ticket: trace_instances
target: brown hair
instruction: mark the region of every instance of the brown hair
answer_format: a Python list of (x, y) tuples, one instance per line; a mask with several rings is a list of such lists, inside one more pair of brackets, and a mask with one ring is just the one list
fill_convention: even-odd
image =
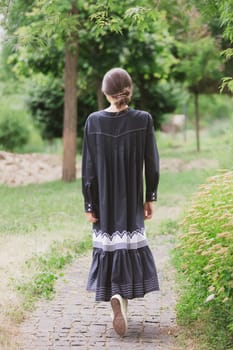
[(102, 90), (105, 95), (108, 95), (116, 99), (115, 105), (118, 109), (119, 108), (129, 103), (132, 95), (133, 85), (132, 80), (130, 76), (124, 69), (120, 68), (114, 68), (110, 70), (104, 75), (104, 77), (102, 83)]

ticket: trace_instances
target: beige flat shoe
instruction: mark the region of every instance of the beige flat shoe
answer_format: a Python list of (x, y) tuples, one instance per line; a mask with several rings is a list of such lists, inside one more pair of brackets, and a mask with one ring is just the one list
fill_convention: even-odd
[(113, 327), (117, 334), (121, 336), (122, 337), (126, 334), (128, 325), (127, 324), (127, 299), (123, 299), (119, 294), (117, 294), (111, 297), (111, 305), (113, 313)]

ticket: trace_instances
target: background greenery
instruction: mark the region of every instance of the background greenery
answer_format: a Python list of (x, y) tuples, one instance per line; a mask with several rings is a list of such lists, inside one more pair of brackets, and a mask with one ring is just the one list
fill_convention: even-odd
[[(232, 74), (232, 60), (229, 53), (231, 49), (230, 20), (224, 7), (216, 5), (212, 8), (206, 4), (201, 6), (200, 1), (171, 1), (163, 0), (157, 3), (150, 0), (131, 1), (128, 5), (109, 0), (107, 11), (103, 1), (93, 2), (78, 1), (78, 15), (71, 18), (69, 12), (71, 1), (66, 0), (62, 3), (58, 0), (53, 3), (17, 0), (9, 8), (7, 20), (5, 24), (6, 32), (1, 54), (1, 67), (0, 80), (8, 86), (5, 91), (15, 94), (15, 82), (18, 81), (18, 91), (23, 90), (29, 118), (33, 121), (43, 139), (49, 140), (62, 136), (64, 100), (64, 54), (66, 37), (74, 28), (76, 20), (78, 24), (79, 52), (77, 64), (78, 70), (77, 84), (78, 88), (77, 102), (78, 106), (78, 136), (82, 137), (83, 128), (87, 115), (94, 110), (103, 108), (107, 104), (100, 93), (101, 80), (105, 72), (114, 66), (121, 66), (127, 69), (133, 78), (135, 87), (132, 106), (150, 111), (154, 119), (156, 128), (160, 128), (166, 113), (186, 113), (194, 126), (194, 96), (200, 96), (200, 108), (201, 126), (205, 126), (216, 118), (228, 118), (230, 113), (230, 98), (226, 96), (217, 99), (214, 94), (218, 94), (222, 78)], [(221, 51), (228, 49), (228, 60), (224, 61)], [(135, 19), (139, 19), (137, 25), (133, 25)], [(108, 22), (104, 16), (109, 16)], [(10, 79), (14, 84), (8, 84)], [(153, 11), (144, 10), (149, 8)]]
[[(0, 139), (0, 149), (6, 149), (23, 153), (28, 152), (61, 152), (61, 139), (58, 137), (52, 139), (52, 143), (56, 146), (53, 148), (49, 147), (50, 141), (42, 137), (46, 131), (39, 123), (32, 119), (31, 113), (27, 108), (27, 103), (29, 96), (25, 87), (11, 80), (7, 82), (0, 82), (0, 124), (6, 120), (13, 125), (16, 119), (23, 131), (23, 135), (26, 132), (28, 136), (26, 144), (24, 144), (20, 141), (15, 140), (15, 133), (12, 137), (13, 147), (7, 147), (7, 144), (1, 144), (1, 135), (6, 136), (5, 128), (1, 128)], [(201, 120), (201, 128), (213, 136), (221, 136), (222, 142), (218, 147), (228, 147), (226, 143), (231, 143), (232, 123), (233, 118), (232, 103), (232, 97), (225, 95), (215, 94), (213, 95), (202, 95), (200, 98)], [(194, 108), (191, 96), (187, 101), (185, 105), (187, 116), (187, 125), (188, 133), (195, 137), (192, 131), (194, 127)], [(174, 113), (182, 114), (184, 106), (181, 100), (177, 105)], [(37, 118), (40, 120), (47, 117), (37, 109)], [(168, 121), (173, 114), (165, 113), (163, 117), (164, 122)], [(62, 115), (60, 110), (60, 117), (59, 132), (57, 136), (62, 132)], [(79, 136), (77, 144), (79, 154), (81, 151), (81, 146), (82, 142)], [(165, 138), (168, 147), (173, 143), (172, 138)], [(56, 110), (52, 112), (57, 117)], [(190, 148), (191, 153), (196, 148)], [(203, 147), (207, 143), (203, 140)], [(167, 154), (171, 150), (167, 147)], [(16, 133), (19, 127), (16, 126)], [(201, 151), (206, 151), (205, 148)], [(45, 100), (46, 103), (50, 101)]]

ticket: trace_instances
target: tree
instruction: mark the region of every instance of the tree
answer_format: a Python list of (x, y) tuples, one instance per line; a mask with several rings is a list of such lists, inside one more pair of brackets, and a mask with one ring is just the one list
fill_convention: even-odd
[(172, 53), (172, 47), (174, 44), (174, 39), (169, 32), (168, 28), (168, 24), (165, 17), (165, 14), (162, 10), (158, 15), (156, 21), (149, 23), (147, 29), (144, 31), (139, 33), (133, 28), (128, 32), (120, 57), (121, 66), (125, 67), (131, 74), (133, 78), (135, 86), (135, 92), (133, 102), (138, 108), (148, 110), (154, 117), (154, 123), (157, 129), (160, 127), (162, 113), (167, 113), (173, 111), (175, 108), (175, 100), (171, 93), (167, 94), (169, 89), (167, 89), (169, 84), (166, 84), (166, 89), (164, 89), (165, 83), (168, 79), (172, 67), (178, 62)]
[[(9, 16), (6, 21), (7, 26), (12, 23), (11, 31), (16, 30), (14, 38), (18, 49), (26, 58), (28, 50), (39, 50), (43, 47), (48, 53), (49, 44), (52, 40), (57, 47), (63, 48), (65, 52), (64, 79), (65, 86), (63, 134), (64, 151), (63, 154), (63, 172), (62, 177), (64, 181), (74, 181), (76, 172), (75, 160), (76, 148), (76, 133), (77, 113), (76, 98), (77, 100), (76, 83), (76, 75), (78, 50), (77, 39), (78, 26), (79, 20), (76, 5), (76, 1), (68, 1), (70, 0), (48, 2), (41, 0), (31, 2), (29, 9), (26, 9), (26, 1), (20, 0), (14, 2), (10, 8), (8, 8)], [(16, 8), (21, 9), (18, 12), (18, 19), (15, 18)]]
[[(168, 26), (163, 12), (156, 15), (156, 21), (150, 20), (143, 31), (125, 21), (121, 25), (121, 32), (111, 31), (108, 26), (96, 35), (96, 30), (86, 30), (84, 24), (79, 32), (78, 92), (79, 114), (79, 120), (78, 124), (80, 137), (85, 117), (94, 109), (102, 109), (106, 103), (100, 88), (102, 76), (110, 67), (121, 65), (131, 72), (134, 78), (135, 92), (133, 102), (135, 107), (148, 109), (155, 118), (155, 127), (159, 127), (162, 113), (172, 111), (175, 106), (175, 100), (171, 89), (169, 90), (169, 84), (160, 83), (160, 80), (167, 79), (171, 67), (175, 62), (174, 57), (171, 52), (173, 38), (168, 31)], [(63, 62), (63, 46), (57, 44), (55, 39), (50, 36), (50, 40), (46, 44), (46, 48), (42, 47), (36, 50), (31, 50), (26, 45), (11, 56), (11, 60), (18, 75), (28, 77), (33, 82), (30, 86), (28, 103), (35, 119), (42, 124), (42, 134), (45, 138), (60, 137), (61, 109), (63, 105), (62, 90), (62, 79), (64, 67)], [(87, 23), (89, 14), (86, 9), (80, 9), (79, 15), (83, 21)], [(121, 18), (125, 16), (124, 8), (118, 7), (114, 11)], [(95, 97), (97, 91), (98, 106), (96, 106)]]
[[(189, 3), (196, 6), (205, 19), (210, 21), (211, 20), (217, 22), (217, 26), (222, 28), (223, 36), (230, 44), (227, 48), (224, 49), (222, 53), (227, 61), (233, 58), (233, 50), (232, 46), (233, 42), (233, 22), (232, 18), (233, 10), (233, 4), (232, 0), (228, 0), (214, 1), (210, 0), (206, 1), (196, 0), (189, 0)], [(231, 93), (233, 93), (233, 79), (232, 75), (233, 73), (231, 68), (230, 76), (223, 78), (223, 82), (221, 90), (222, 92), (225, 87), (228, 88)], [(232, 69), (232, 63), (231, 66)]]
[(210, 32), (208, 26), (202, 22), (198, 11), (194, 8), (191, 8), (188, 13), (189, 22), (188, 31), (182, 34), (182, 41), (177, 42), (176, 48), (179, 61), (175, 69), (177, 78), (184, 81), (185, 86), (187, 86), (188, 90), (194, 95), (195, 117), (196, 141), (198, 153), (200, 150), (200, 115), (198, 99), (200, 93), (214, 93), (219, 90), (220, 82), (222, 75), (223, 67), (223, 63), (220, 57), (220, 49), (218, 41), (210, 35)]
[[(168, 30), (168, 25), (164, 13), (161, 12), (156, 15), (156, 21), (149, 21), (144, 31), (138, 30), (138, 27), (130, 26), (126, 23), (122, 29), (121, 33), (113, 33), (106, 31), (102, 36), (90, 38), (89, 33), (84, 37), (80, 38), (80, 73), (85, 93), (91, 89), (97, 92), (100, 110), (104, 107), (103, 96), (100, 90), (100, 84), (104, 73), (111, 67), (119, 65), (127, 70), (132, 75), (134, 84), (134, 94), (132, 102), (136, 108), (146, 109), (150, 111), (152, 115), (156, 116), (155, 124), (158, 129), (160, 122), (160, 117), (163, 112), (171, 111), (174, 107), (174, 98), (170, 100), (171, 94), (162, 96), (163, 89), (160, 81), (167, 80), (172, 66), (177, 62), (171, 52), (173, 38)], [(125, 15), (122, 12), (121, 16)]]
[[(78, 49), (78, 40), (76, 31), (73, 31), (70, 36), (66, 41), (65, 50), (65, 57), (64, 80), (65, 91), (64, 98), (64, 111), (63, 134), (63, 160), (62, 179), (67, 182), (72, 181), (76, 179), (76, 155), (77, 123), (77, 71)], [(76, 3), (72, 2), (72, 7), (70, 11), (71, 16), (76, 16), (78, 11), (77, 8)]]
[[(197, 144), (197, 149), (200, 150), (199, 124), (199, 120), (201, 113), (199, 110), (199, 95), (215, 93), (219, 92), (221, 85), (221, 80), (225, 75), (232, 74), (232, 65), (229, 61), (226, 63), (221, 55), (222, 50), (229, 48), (229, 39), (225, 38), (223, 41), (223, 31), (219, 16), (216, 11), (226, 1), (221, 2), (208, 0), (204, 1), (198, 0), (162, 0), (160, 3), (160, 8), (166, 11), (167, 17), (171, 31), (175, 37), (174, 46), (172, 51), (179, 61), (175, 67), (174, 72), (174, 79), (183, 82), (184, 88), (187, 88), (194, 95), (195, 111), (195, 120)], [(212, 15), (207, 15), (207, 11), (210, 14), (213, 5)], [(228, 15), (228, 23), (232, 16)], [(201, 15), (205, 13), (205, 16)]]
[(218, 51), (216, 48), (213, 38), (206, 37), (196, 41), (192, 41), (188, 43), (179, 45), (178, 51), (181, 59), (179, 64), (176, 69), (185, 76), (185, 84), (194, 96), (195, 114), (195, 123), (197, 147), (197, 151), (200, 151), (200, 115), (198, 99), (200, 93), (213, 93), (218, 91), (222, 74), (221, 73), (221, 63), (219, 59)]
[(25, 14), (25, 7), (26, 1), (21, 0), (17, 0), (10, 9), (10, 14), (14, 13), (14, 7), (23, 4), (23, 13), (26, 19), (22, 20), (21, 25), (16, 25), (17, 43), (18, 50), (25, 54), (25, 51), (35, 49), (42, 48), (48, 50), (48, 44), (53, 40), (56, 46), (62, 48), (65, 52), (65, 72), (64, 76), (65, 88), (64, 130), (63, 133), (64, 149), (63, 156), (63, 181), (72, 181), (75, 177), (75, 151), (77, 116), (77, 93), (76, 88), (77, 74), (78, 42), (79, 35), (84, 31), (88, 31), (98, 37), (100, 35), (104, 36), (107, 31), (119, 32), (128, 24), (136, 23), (142, 30), (147, 26), (148, 15), (153, 21), (153, 12), (147, 8), (139, 5), (151, 5), (152, 1), (141, 0), (135, 5), (136, 1), (132, 1), (131, 4), (137, 7), (132, 8), (125, 4), (120, 3), (114, 0), (104, 1), (90, 1), (87, 3), (82, 0), (57, 0), (50, 2), (43, 0), (36, 0), (33, 2), (29, 12)]

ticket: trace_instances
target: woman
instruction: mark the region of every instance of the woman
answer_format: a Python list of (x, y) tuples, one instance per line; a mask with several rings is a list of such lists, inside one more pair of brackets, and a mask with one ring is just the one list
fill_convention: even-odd
[[(85, 210), (89, 221), (93, 223), (93, 257), (88, 279), (87, 290), (96, 291), (96, 301), (111, 301), (113, 313), (113, 327), (120, 336), (124, 336), (127, 330), (127, 303), (128, 299), (143, 297), (146, 293), (159, 290), (157, 274), (152, 254), (148, 246), (144, 226), (144, 219), (150, 219), (153, 214), (153, 203), (157, 198), (157, 190), (159, 179), (159, 158), (154, 136), (153, 123), (151, 116), (145, 111), (135, 110), (128, 107), (132, 94), (133, 87), (131, 78), (127, 72), (120, 68), (114, 68), (105, 74), (102, 84), (102, 90), (110, 104), (107, 109), (92, 113), (87, 119), (84, 134), (82, 175)], [(145, 201), (143, 205), (143, 169), (145, 169), (146, 190)]]

